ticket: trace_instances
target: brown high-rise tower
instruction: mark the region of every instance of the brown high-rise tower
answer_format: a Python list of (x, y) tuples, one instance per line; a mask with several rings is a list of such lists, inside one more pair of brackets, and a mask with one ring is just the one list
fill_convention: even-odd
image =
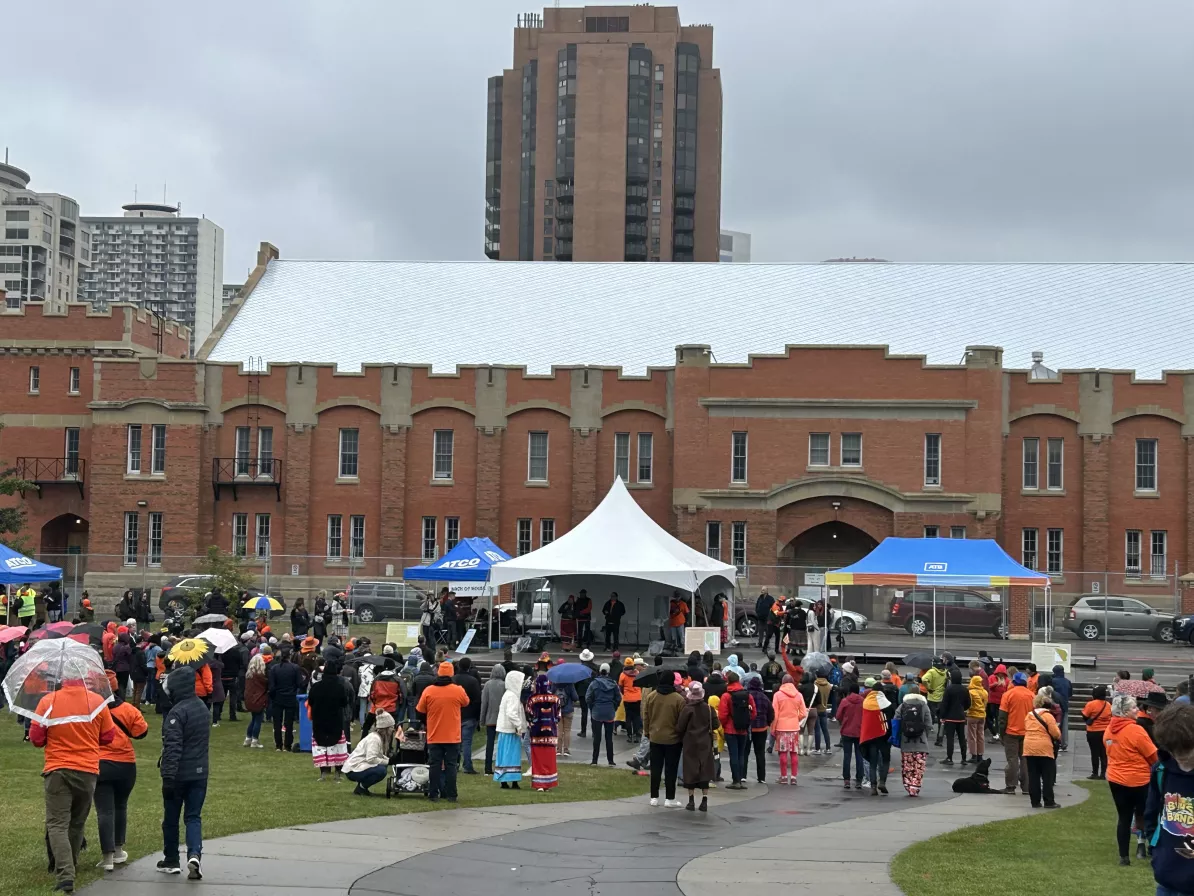
[(520, 14), (514, 36), (514, 67), (488, 80), (485, 253), (490, 259), (581, 261), (719, 261), (722, 106), (720, 71), (712, 66), (712, 25), (682, 26), (677, 8), (638, 5), (545, 9), (543, 14)]

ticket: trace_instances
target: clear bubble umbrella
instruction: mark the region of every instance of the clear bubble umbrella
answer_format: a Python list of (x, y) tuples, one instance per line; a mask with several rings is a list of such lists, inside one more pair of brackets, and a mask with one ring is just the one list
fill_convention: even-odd
[(104, 669), (101, 656), (91, 647), (68, 638), (60, 638), (35, 642), (28, 651), (13, 663), (3, 680), (3, 689), (10, 711), (45, 727), (64, 724), (90, 722), (112, 701), (111, 686)]

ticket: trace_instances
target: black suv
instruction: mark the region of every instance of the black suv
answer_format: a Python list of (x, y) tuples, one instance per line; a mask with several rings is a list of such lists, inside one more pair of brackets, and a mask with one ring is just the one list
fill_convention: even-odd
[[(213, 576), (206, 574), (194, 574), (172, 577), (161, 589), (157, 606), (168, 616), (187, 608), (189, 595), (197, 594), (200, 598), (210, 590)], [(282, 603), (283, 611), (275, 610), (271, 612), (272, 618), (283, 614), (286, 608), (286, 603), (279, 589), (270, 588), (269, 596)], [(228, 599), (231, 616), (238, 609), (234, 595), (224, 595)], [(258, 589), (250, 587), (246, 589), (250, 596), (259, 596), (262, 592)]]

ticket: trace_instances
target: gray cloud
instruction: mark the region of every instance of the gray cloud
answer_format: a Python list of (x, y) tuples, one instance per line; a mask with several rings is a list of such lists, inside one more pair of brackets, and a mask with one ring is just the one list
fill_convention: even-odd
[[(910, 2), (859, 5), (694, 0), (680, 5), (685, 21), (715, 24), (715, 60), (725, 79), (724, 225), (753, 232), (756, 259), (807, 261), (848, 254), (911, 260), (1167, 260), (1187, 258), (1194, 241), (1194, 178), (1193, 54), (1194, 6), (1174, 0), (1141, 5), (1099, 0), (973, 4)], [(514, 16), (532, 4), (487, 0), (416, 5), (387, 2), (209, 2), (198, 7), (145, 2), (81, 5), (60, 1), (5, 10), (10, 34), (49, 34), (53, 40), (5, 44), (6, 96), (2, 141), (39, 188), (73, 194), (88, 214), (114, 214), (138, 186), (144, 198), (166, 192), (190, 213), (210, 216), (226, 229), (226, 280), (236, 280), (250, 267), (258, 240), (270, 239), (289, 257), (476, 259), (481, 257), (485, 79), (510, 63)]]

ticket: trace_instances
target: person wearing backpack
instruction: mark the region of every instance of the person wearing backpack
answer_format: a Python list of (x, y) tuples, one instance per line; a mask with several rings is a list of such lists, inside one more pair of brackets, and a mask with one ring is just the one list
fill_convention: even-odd
[(718, 714), (729, 751), (732, 783), (726, 789), (741, 790), (746, 789), (745, 778), (747, 762), (750, 750), (750, 734), (755, 721), (754, 703), (741, 684), (737, 672), (727, 671), (726, 675), (727, 689), (718, 706)]
[(893, 721), (898, 733), (898, 747), (901, 751), (901, 779), (909, 797), (918, 797), (921, 789), (929, 750), (929, 733), (931, 725), (931, 714), (926, 698), (914, 690), (904, 696)]
[(1194, 878), (1188, 856), (1191, 826), (1189, 809), (1194, 803), (1194, 708), (1187, 702), (1170, 706), (1158, 717), (1154, 731), (1161, 753), (1161, 760), (1151, 769), (1144, 816), (1144, 827), (1152, 858), (1152, 868), (1158, 896), (1177, 896), (1194, 891)]

